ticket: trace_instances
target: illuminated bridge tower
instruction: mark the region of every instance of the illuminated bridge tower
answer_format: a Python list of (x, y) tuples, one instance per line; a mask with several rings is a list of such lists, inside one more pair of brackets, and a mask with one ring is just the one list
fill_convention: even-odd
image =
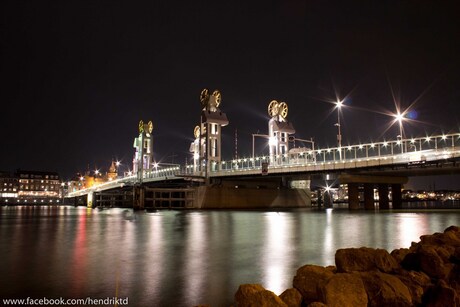
[[(205, 141), (204, 137), (202, 140), (200, 130), (200, 126), (196, 126), (194, 129), (194, 134), (195, 140), (191, 143), (189, 151), (192, 153), (193, 157), (193, 168), (192, 173), (194, 174), (198, 172), (199, 170), (200, 150), (201, 147), (203, 147)], [(201, 146), (200, 145), (201, 142)]]
[(201, 122), (199, 132), (199, 144), (201, 145), (199, 149), (199, 170), (200, 174), (208, 179), (210, 171), (215, 171), (221, 169), (221, 127), (228, 125), (229, 122), (225, 113), (222, 112), (219, 108), (221, 101), (221, 94), (217, 89), (210, 95), (207, 89), (203, 89), (200, 96), (200, 100), (202, 109), (201, 116)]
[(270, 164), (275, 165), (282, 162), (286, 158), (289, 151), (289, 135), (295, 133), (295, 130), (292, 124), (286, 120), (288, 112), (288, 105), (284, 102), (279, 102), (274, 100), (269, 103), (268, 109), (268, 113), (271, 118), (268, 123), (269, 137)]
[(139, 135), (136, 139), (135, 137), (133, 146), (136, 150), (133, 161), (133, 170), (134, 174), (137, 174), (137, 178), (140, 183), (142, 183), (143, 176), (144, 172), (153, 169), (153, 138), (152, 134), (153, 128), (153, 124), (150, 120), (146, 125), (142, 120), (139, 122)]

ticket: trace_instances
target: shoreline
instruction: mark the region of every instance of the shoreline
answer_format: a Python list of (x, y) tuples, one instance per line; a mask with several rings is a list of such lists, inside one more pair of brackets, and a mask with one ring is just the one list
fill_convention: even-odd
[(307, 306), (311, 307), (330, 306), (460, 306), (460, 226), (450, 226), (441, 233), (435, 233), (431, 235), (421, 235), (419, 243), (412, 242), (411, 247), (395, 249), (390, 253), (383, 249), (377, 249), (365, 247), (338, 249), (335, 255), (335, 266), (321, 266), (308, 264), (299, 268), (293, 278), (292, 288), (287, 289), (278, 296), (268, 289), (263, 288), (260, 284), (241, 284), (235, 294), (235, 306)]

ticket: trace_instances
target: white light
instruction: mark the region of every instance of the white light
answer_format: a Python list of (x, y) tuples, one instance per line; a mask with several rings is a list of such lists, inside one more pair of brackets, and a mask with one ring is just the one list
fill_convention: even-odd
[(444, 134), (442, 137), (443, 140), (446, 140), (447, 138), (446, 134), (445, 136)]
[(359, 149), (363, 149), (363, 145), (359, 145)]
[(395, 119), (396, 122), (397, 120), (400, 124), (404, 119), (404, 115), (400, 113), (399, 114), (399, 110), (398, 113), (394, 115)]
[(352, 146), (348, 146), (348, 150), (351, 151), (352, 150)]
[(425, 141), (426, 140), (428, 142), (432, 139), (430, 137), (426, 137)]
[(388, 142), (386, 140), (383, 144), (383, 146), (386, 146), (384, 147), (388, 146)]
[(272, 146), (276, 146), (278, 143), (278, 141), (276, 137), (273, 136), (269, 138), (269, 145)]

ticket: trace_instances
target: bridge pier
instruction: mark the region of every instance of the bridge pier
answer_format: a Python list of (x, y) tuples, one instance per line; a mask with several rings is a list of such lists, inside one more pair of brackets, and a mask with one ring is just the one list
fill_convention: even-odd
[(378, 185), (379, 201), (379, 209), (389, 209), (389, 196), (388, 198), (389, 189), (388, 184), (380, 184)]
[(324, 207), (327, 208), (332, 208), (333, 206), (333, 199), (330, 191), (324, 191)]
[(364, 206), (366, 210), (373, 210), (375, 209), (374, 198), (374, 193), (373, 184), (369, 183), (364, 183)]
[(401, 184), (393, 184), (391, 185), (392, 195), (392, 208), (395, 209), (401, 209), (402, 207), (402, 197), (401, 188), (402, 188)]
[(143, 186), (134, 186), (133, 189), (133, 209), (136, 210), (143, 210), (145, 206), (145, 190)]
[(348, 186), (348, 199), (349, 209), (359, 209), (359, 184), (357, 183), (349, 183)]
[(94, 192), (89, 192), (87, 195), (87, 208), (93, 208), (94, 202)]
[(349, 209), (359, 209), (359, 186), (363, 184), (364, 190), (364, 206), (366, 210), (371, 210), (375, 209), (374, 192), (373, 187), (378, 184), (379, 194), (379, 209), (389, 209), (388, 192), (388, 185), (391, 184), (392, 192), (392, 203), (393, 209), (401, 209), (401, 188), (403, 183), (407, 183), (408, 177), (386, 176), (356, 175), (352, 174), (341, 174), (339, 177), (339, 182), (343, 184), (348, 184), (348, 197)]

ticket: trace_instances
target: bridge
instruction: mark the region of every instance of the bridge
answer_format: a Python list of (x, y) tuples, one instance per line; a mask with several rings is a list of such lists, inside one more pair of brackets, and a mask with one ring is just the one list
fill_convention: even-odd
[[(359, 208), (359, 189), (363, 188), (365, 209), (374, 209), (374, 188), (378, 188), (379, 208), (389, 208), (389, 192), (391, 188), (392, 208), (401, 207), (401, 185), (407, 182), (408, 176), (459, 173), (460, 143), (460, 133), (456, 133), (410, 138), (403, 138), (401, 133), (396, 140), (341, 146), (340, 125), (337, 148), (317, 148), (312, 140), (299, 140), (291, 136), (295, 133), (294, 125), (287, 120), (288, 107), (286, 103), (273, 100), (268, 107), (269, 119), (267, 135), (252, 135), (266, 138), (269, 149), (266, 155), (258, 156), (253, 155), (248, 158), (221, 160), (221, 129), (228, 124), (227, 116), (219, 108), (221, 96), (217, 90), (210, 94), (205, 88), (200, 95), (202, 110), (200, 125), (194, 128), (195, 141), (189, 146), (193, 163), (185, 165), (162, 165), (154, 162), (152, 146), (153, 142), (153, 123), (139, 122), (139, 135), (134, 142), (135, 153), (133, 161), (133, 173), (93, 186), (69, 192), (67, 197), (77, 199), (86, 196), (88, 205), (94, 206), (93, 201), (102, 205), (121, 196), (126, 203), (134, 202), (134, 206), (144, 208), (147, 202), (153, 207), (181, 207), (192, 208), (215, 207), (233, 207), (230, 202), (243, 203), (243, 207), (251, 207), (251, 201), (257, 203), (256, 207), (273, 206), (301, 206), (311, 204), (310, 179), (318, 176), (328, 182), (347, 184), (349, 208)], [(296, 139), (303, 147), (290, 146)], [(326, 203), (329, 197), (324, 194)]]

